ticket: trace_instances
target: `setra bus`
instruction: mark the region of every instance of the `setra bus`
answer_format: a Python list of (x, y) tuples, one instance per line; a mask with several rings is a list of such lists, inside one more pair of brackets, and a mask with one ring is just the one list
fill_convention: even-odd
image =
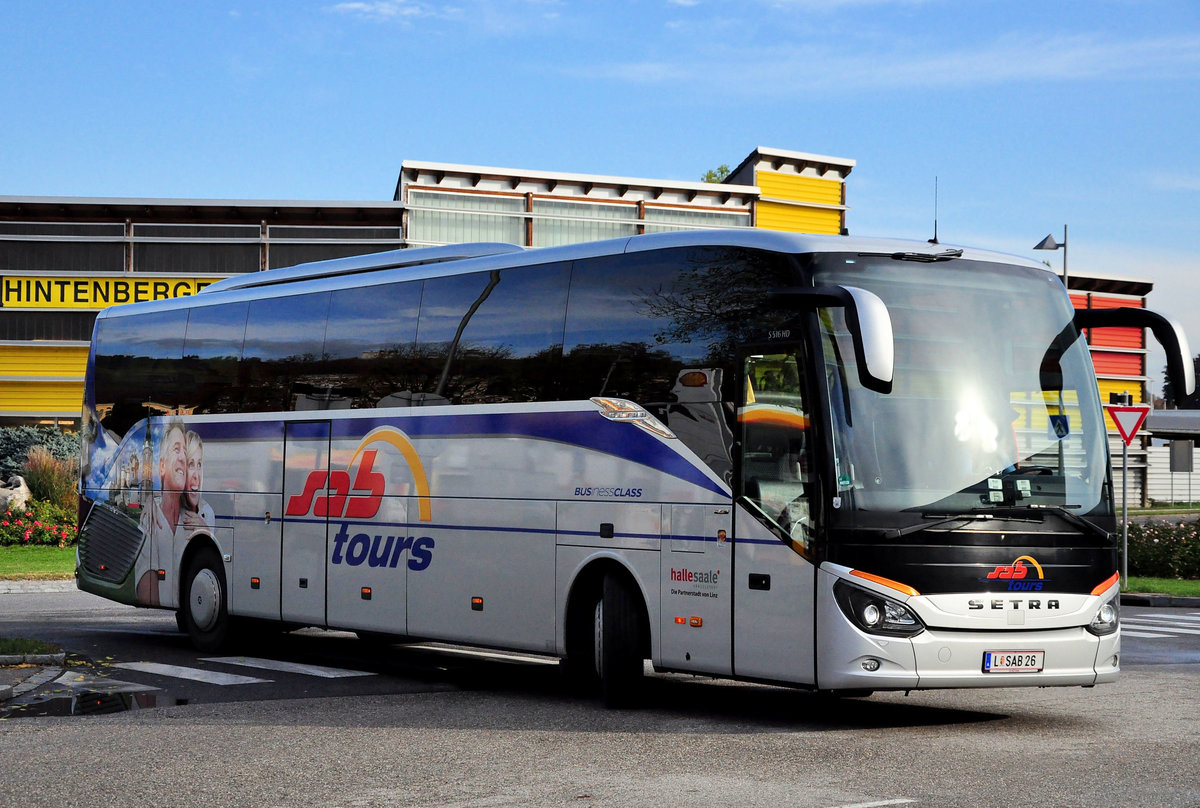
[(107, 308), (98, 317), (86, 370), (78, 588), (124, 603), (172, 610), (198, 649), (215, 650), (251, 620), (546, 654), (618, 705), (632, 697), (645, 667), (843, 692), (957, 687), (1091, 685), (1115, 680), (1119, 669), (1119, 565), (1107, 436), (1084, 329), (1096, 326), (1151, 327), (1164, 343), (1179, 389), (1193, 389), (1186, 343), (1173, 324), (1143, 310), (1074, 311), (1058, 276), (1030, 260), (927, 243), (738, 230), (670, 233), (534, 250), (495, 243), (401, 250), (227, 278), (190, 297)]

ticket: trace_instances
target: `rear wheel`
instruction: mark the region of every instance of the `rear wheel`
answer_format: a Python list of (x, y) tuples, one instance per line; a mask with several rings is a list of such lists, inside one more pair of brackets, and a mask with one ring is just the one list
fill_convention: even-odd
[(227, 589), (223, 562), (214, 548), (206, 547), (195, 555), (188, 566), (184, 581), (184, 597), (179, 613), (194, 646), (199, 650), (209, 652), (219, 650), (228, 640), (230, 633), (230, 619), (227, 609)]
[(594, 658), (596, 673), (600, 680), (602, 697), (606, 706), (616, 708), (630, 706), (637, 702), (643, 671), (643, 625), (637, 598), (626, 579), (610, 574), (605, 576), (602, 593), (594, 608)]

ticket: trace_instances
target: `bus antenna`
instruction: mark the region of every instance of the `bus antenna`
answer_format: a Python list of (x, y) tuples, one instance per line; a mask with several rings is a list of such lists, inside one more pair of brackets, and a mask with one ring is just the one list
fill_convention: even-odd
[(933, 237), (927, 242), (935, 245), (940, 243), (938, 239), (938, 178), (935, 174), (935, 189), (934, 232)]

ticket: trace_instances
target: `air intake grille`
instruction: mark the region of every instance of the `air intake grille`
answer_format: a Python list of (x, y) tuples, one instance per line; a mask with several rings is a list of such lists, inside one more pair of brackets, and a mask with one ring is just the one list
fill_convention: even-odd
[(91, 576), (111, 582), (119, 582), (126, 577), (134, 563), (143, 540), (143, 536), (138, 524), (126, 515), (115, 509), (99, 503), (93, 507), (80, 532), (79, 550), (82, 567)]

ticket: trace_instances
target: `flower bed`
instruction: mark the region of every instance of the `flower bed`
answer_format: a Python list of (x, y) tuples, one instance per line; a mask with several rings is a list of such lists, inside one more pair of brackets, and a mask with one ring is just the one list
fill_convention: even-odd
[(75, 514), (67, 512), (62, 508), (48, 502), (33, 501), (27, 510), (7, 510), (0, 517), (0, 546), (31, 546), (36, 545), (66, 547), (76, 543), (78, 535)]
[(1128, 529), (1129, 563), (1128, 568), (1131, 576), (1185, 579), (1200, 579), (1200, 521), (1180, 521), (1155, 520), (1144, 522), (1130, 522)]

